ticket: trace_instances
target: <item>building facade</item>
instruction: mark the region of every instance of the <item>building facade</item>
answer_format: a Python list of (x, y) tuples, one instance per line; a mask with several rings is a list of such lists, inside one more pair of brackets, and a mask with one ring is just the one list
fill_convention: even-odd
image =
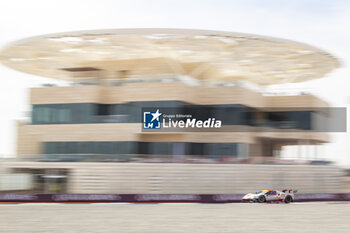
[[(17, 153), (21, 160), (30, 162), (10, 163), (10, 167), (15, 171), (35, 174), (36, 183), (52, 182), (61, 188), (50, 191), (83, 192), (132, 192), (132, 189), (121, 186), (110, 188), (114, 181), (108, 182), (108, 176), (95, 174), (101, 184), (90, 179), (87, 183), (83, 179), (90, 172), (85, 169), (84, 162), (90, 162), (107, 171), (109, 166), (106, 162), (119, 163), (123, 162), (204, 163), (261, 163), (277, 159), (284, 145), (318, 145), (329, 141), (328, 134), (322, 131), (322, 119), (327, 117), (326, 102), (312, 94), (302, 93), (291, 95), (267, 95), (262, 91), (267, 85), (306, 81), (323, 76), (339, 65), (337, 60), (325, 52), (310, 46), (291, 41), (259, 36), (234, 33), (193, 30), (159, 29), (117, 30), (67, 33), (43, 36), (20, 41), (6, 47), (1, 54), (1, 61), (9, 67), (32, 74), (63, 80), (64, 84), (56, 85), (50, 84), (30, 89), (31, 119), (27, 122), (18, 122)], [(173, 131), (146, 131), (142, 129), (142, 108), (170, 108), (178, 113), (195, 113), (204, 119), (213, 118), (223, 121), (220, 130), (208, 131), (181, 130)], [(150, 192), (148, 180), (137, 184), (142, 187), (138, 192)], [(219, 173), (218, 180), (232, 179), (225, 174), (225, 170), (217, 167)], [(333, 178), (322, 185), (329, 185), (330, 190), (338, 184)], [(211, 192), (211, 188), (199, 188), (189, 192)], [(165, 193), (181, 191), (172, 189), (162, 189), (155, 192)], [(238, 192), (240, 186), (228, 189), (222, 193)], [(303, 177), (292, 181), (300, 185)], [(165, 173), (160, 177), (178, 175)], [(83, 184), (93, 188), (78, 188)], [(46, 186), (38, 190), (49, 191)], [(189, 187), (197, 187), (187, 183), (183, 183)], [(102, 187), (103, 180), (109, 184)], [(205, 171), (202, 176), (209, 179)], [(265, 178), (270, 179), (271, 171)]]
[[(189, 158), (212, 158), (216, 160), (230, 160), (247, 159), (251, 157), (271, 157), (285, 145), (318, 144), (328, 142), (327, 133), (315, 131), (314, 119), (326, 113), (313, 110), (327, 106), (325, 102), (312, 95), (286, 96), (266, 96), (240, 86), (217, 87), (190, 86), (185, 83), (179, 82), (157, 83), (142, 83), (122, 84), (115, 86), (87, 85), (60, 87), (55, 86), (31, 89), (31, 97), (32, 113), (31, 122), (25, 124), (19, 123), (18, 128), (18, 155), (24, 158), (56, 159), (70, 161), (102, 161), (107, 160), (140, 161), (154, 158), (172, 161), (178, 156), (183, 156)], [(204, 118), (212, 117), (223, 120), (223, 130), (216, 132), (142, 132), (141, 115), (142, 107), (154, 108), (169, 107), (176, 109), (180, 113), (187, 109), (198, 108)], [(155, 93), (148, 93), (156, 89)]]

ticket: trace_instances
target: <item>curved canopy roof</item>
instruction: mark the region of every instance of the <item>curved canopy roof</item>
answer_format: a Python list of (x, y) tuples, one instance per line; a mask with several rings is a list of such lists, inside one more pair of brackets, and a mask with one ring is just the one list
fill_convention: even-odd
[(200, 80), (223, 81), (247, 80), (259, 84), (264, 85), (293, 82), (299, 82), (321, 77), (339, 66), (339, 62), (331, 55), (326, 52), (305, 44), (292, 41), (256, 35), (228, 32), (181, 29), (113, 29), (106, 30), (80, 31), (46, 35), (20, 40), (9, 45), (0, 52), (0, 60), (6, 65), (14, 69), (41, 76), (67, 80), (77, 78), (95, 77), (99, 78), (114, 79), (129, 77), (151, 77), (156, 75), (171, 74), (189, 75)]

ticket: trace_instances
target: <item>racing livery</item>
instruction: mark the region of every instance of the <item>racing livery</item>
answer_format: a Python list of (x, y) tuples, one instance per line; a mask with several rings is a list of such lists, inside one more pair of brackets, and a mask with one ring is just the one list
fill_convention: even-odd
[(285, 189), (281, 191), (268, 189), (266, 190), (262, 190), (254, 194), (252, 193), (246, 194), (242, 199), (243, 202), (257, 202), (261, 203), (266, 202), (281, 201), (287, 203), (293, 202), (294, 200), (294, 194), (298, 191), (296, 190), (288, 189), (290, 190)]

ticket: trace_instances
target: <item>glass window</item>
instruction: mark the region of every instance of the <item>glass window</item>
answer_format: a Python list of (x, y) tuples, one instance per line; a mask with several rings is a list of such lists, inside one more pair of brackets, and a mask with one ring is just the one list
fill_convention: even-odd
[(237, 155), (238, 148), (237, 143), (190, 143), (168, 142), (140, 142), (124, 141), (114, 142), (104, 141), (100, 142), (94, 141), (96, 142), (43, 142), (42, 154), (109, 154), (124, 155), (133, 154), (168, 155), (184, 155), (188, 154), (193, 155), (228, 156)]
[(53, 107), (49, 107), (50, 114), (50, 118), (49, 123), (58, 123), (59, 121), (59, 106), (55, 106)]
[(217, 155), (223, 155), (221, 156), (230, 155), (236, 155), (236, 144), (234, 143), (213, 143), (212, 150), (212, 154)]
[(204, 155), (204, 144), (202, 143), (190, 143), (190, 154), (193, 155)]
[(51, 154), (55, 153), (54, 142), (47, 142), (45, 143), (44, 144), (44, 150), (43, 148), (44, 154)]
[(39, 111), (40, 111), (39, 109), (40, 107), (36, 105), (33, 105), (32, 110), (32, 122), (33, 124), (37, 124), (40, 123), (40, 116)]
[(93, 152), (93, 144), (90, 142), (77, 142), (77, 149), (78, 147), (77, 151), (79, 151), (76, 153), (83, 154), (92, 154)]
[(276, 195), (276, 191), (270, 191), (265, 194), (269, 195)]
[(69, 154), (73, 154), (78, 153), (78, 143), (76, 142), (65, 142), (66, 146), (66, 153)]
[(50, 121), (50, 109), (47, 107), (41, 107), (39, 112), (39, 120), (44, 123), (49, 123)]
[(149, 154), (149, 148), (148, 150), (149, 144), (148, 142), (138, 142), (138, 154)]
[[(242, 105), (235, 104), (229, 105), (209, 105), (205, 106), (193, 105), (178, 101), (141, 101), (119, 104), (101, 104), (91, 103), (59, 104), (33, 105), (32, 116), (32, 124), (38, 124), (87, 123), (107, 123), (111, 122), (124, 123), (136, 123), (141, 121), (141, 109), (149, 107), (156, 108), (167, 108), (167, 114), (171, 114), (180, 113), (195, 115), (197, 119), (205, 120), (211, 117), (222, 120), (222, 125), (254, 125), (253, 121), (256, 121), (256, 111)], [(255, 125), (263, 125), (276, 128), (294, 128), (306, 130), (312, 129), (312, 111), (293, 111), (265, 112), (261, 109), (259, 121)]]
[(111, 115), (112, 111), (110, 111), (112, 107), (111, 105), (107, 104), (98, 104), (97, 107), (97, 115)]
[(59, 109), (58, 114), (58, 122), (61, 123), (70, 123), (71, 121), (71, 113), (70, 109), (66, 108), (62, 107), (64, 108)]
[(111, 142), (111, 146), (110, 149), (112, 154), (137, 154), (137, 150), (136, 143), (132, 142), (127, 142), (128, 141), (124, 142)]
[(172, 154), (172, 144), (169, 142), (150, 142), (149, 145), (149, 150), (150, 154), (161, 155), (167, 155)]

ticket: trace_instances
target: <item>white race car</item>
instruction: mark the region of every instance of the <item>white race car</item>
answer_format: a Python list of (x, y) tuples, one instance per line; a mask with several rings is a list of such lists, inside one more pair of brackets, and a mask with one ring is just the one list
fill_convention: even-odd
[(246, 194), (242, 199), (243, 202), (257, 202), (261, 203), (266, 202), (281, 201), (287, 203), (289, 203), (294, 201), (294, 195), (297, 191), (298, 190), (286, 189), (281, 191), (275, 190), (271, 190), (267, 189), (269, 190), (262, 190), (254, 194), (252, 193)]

